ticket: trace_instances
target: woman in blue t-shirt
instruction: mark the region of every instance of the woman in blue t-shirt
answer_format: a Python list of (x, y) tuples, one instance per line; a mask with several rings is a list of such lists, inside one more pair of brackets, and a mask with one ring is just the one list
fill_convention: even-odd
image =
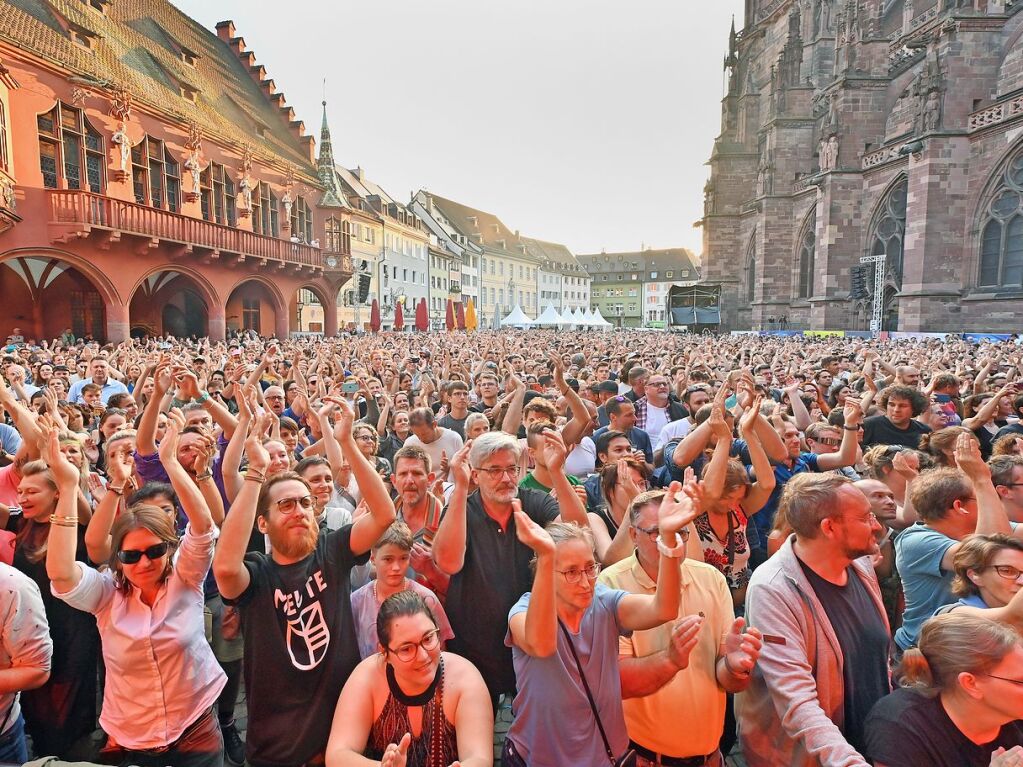
[(602, 767), (627, 752), (629, 740), (624, 720), (618, 664), (618, 636), (654, 627), (677, 617), (681, 593), (679, 564), (686, 548), (679, 533), (699, 512), (696, 487), (673, 482), (665, 496), (658, 513), (660, 562), (656, 593), (642, 596), (608, 588), (596, 582), (599, 571), (591, 532), (573, 524), (553, 522), (544, 530), (518, 509), (515, 513), (515, 535), (536, 553), (533, 588), (510, 610), (507, 643), (512, 649), (518, 692), (512, 705), (516, 718), (508, 733), (501, 763), (507, 767), (565, 767)]

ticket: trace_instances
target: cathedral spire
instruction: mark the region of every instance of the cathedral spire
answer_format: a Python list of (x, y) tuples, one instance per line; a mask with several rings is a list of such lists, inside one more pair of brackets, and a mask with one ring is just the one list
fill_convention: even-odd
[(325, 188), (325, 192), (320, 205), (343, 207), (339, 193), (329, 128), (326, 110), (326, 99), (322, 103), (323, 111), (317, 167), (318, 177)]

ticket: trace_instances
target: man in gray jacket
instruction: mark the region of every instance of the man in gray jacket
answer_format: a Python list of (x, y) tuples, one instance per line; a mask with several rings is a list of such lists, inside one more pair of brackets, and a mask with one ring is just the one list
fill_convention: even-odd
[(862, 753), (863, 723), (872, 705), (891, 690), (887, 662), (890, 640), (889, 627), (871, 558), (879, 553), (877, 538), (881, 528), (865, 496), (847, 478), (836, 474), (802, 473), (787, 482), (779, 508), (795, 531), (779, 551), (754, 572), (746, 597), (746, 618), (763, 633), (762, 651), (748, 690), (737, 697), (736, 712), (745, 757), (749, 767), (868, 767)]

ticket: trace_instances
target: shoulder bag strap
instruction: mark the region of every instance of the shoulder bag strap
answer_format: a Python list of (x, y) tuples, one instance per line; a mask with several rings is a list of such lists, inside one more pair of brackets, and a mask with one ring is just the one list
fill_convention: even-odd
[(613, 750), (612, 750), (607, 737), (593, 697), (580, 661), (577, 654), (569, 632), (559, 617), (558, 622), (560, 628), (564, 634), (577, 668), (590, 706), (611, 765), (615, 765), (616, 761)]

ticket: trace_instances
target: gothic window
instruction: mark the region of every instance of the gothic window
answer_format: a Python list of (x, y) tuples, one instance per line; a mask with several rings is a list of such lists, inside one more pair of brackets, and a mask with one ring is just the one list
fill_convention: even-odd
[(751, 239), (747, 252), (746, 283), (746, 303), (751, 306), (755, 299), (757, 274), (756, 267), (756, 250), (755, 239)]
[(235, 186), (227, 169), (222, 165), (211, 162), (201, 174), (200, 179), (201, 203), (203, 219), (225, 225), (236, 226), (236, 209)]
[(146, 136), (132, 148), (131, 153), (133, 190), (136, 203), (178, 212), (180, 203), (180, 165), (166, 148), (163, 141)]
[(902, 179), (891, 188), (882, 201), (876, 214), (869, 239), (870, 245), (870, 255), (875, 256), (886, 255), (886, 272), (894, 277), (896, 284), (901, 284), (903, 264), (903, 253), (907, 206), (908, 184), (907, 179)]
[[(97, 194), (103, 193), (104, 181), (105, 152), (103, 137), (84, 116), (82, 110), (59, 103), (48, 112), (37, 116), (37, 125), (40, 156), (40, 167), (43, 177), (44, 188), (61, 188), (60, 180), (64, 179), (63, 189), (84, 189)], [(0, 124), (0, 135), (6, 136), (5, 129)]]
[(801, 298), (808, 298), (813, 295), (815, 262), (816, 226), (815, 212), (811, 212), (803, 231), (798, 247), (799, 278), (797, 295)]
[(1002, 175), (999, 186), (993, 194), (984, 212), (981, 233), (981, 247), (978, 285), (985, 287), (1023, 287), (1023, 185), (1023, 150), (1009, 162)]

